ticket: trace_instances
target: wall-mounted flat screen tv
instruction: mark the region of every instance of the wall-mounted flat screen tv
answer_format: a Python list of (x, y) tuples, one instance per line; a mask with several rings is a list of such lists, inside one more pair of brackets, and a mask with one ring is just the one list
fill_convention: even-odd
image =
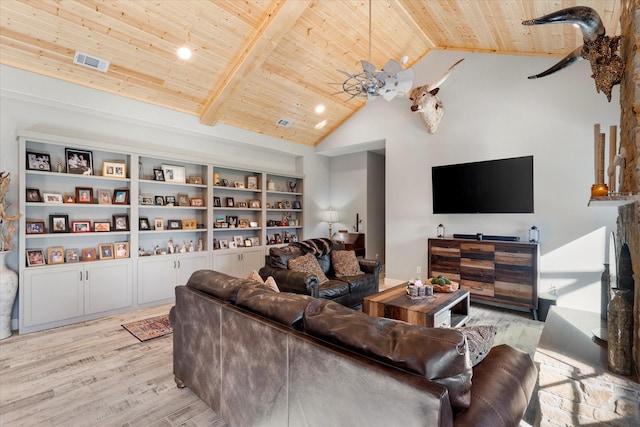
[(433, 166), (432, 174), (433, 214), (498, 213), (534, 213), (533, 162), (533, 156), (520, 157), (440, 166)]

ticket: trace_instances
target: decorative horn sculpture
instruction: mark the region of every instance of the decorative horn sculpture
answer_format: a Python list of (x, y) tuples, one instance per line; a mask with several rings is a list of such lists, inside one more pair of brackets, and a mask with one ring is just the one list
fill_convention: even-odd
[(458, 64), (464, 60), (464, 57), (452, 65), (442, 77), (435, 82), (412, 89), (407, 95), (412, 102), (411, 111), (419, 113), (422, 120), (431, 134), (435, 133), (440, 122), (444, 114), (444, 107), (442, 101), (436, 96), (439, 90), (439, 86), (446, 80), (452, 71)]
[(551, 23), (571, 23), (579, 26), (583, 34), (584, 44), (576, 49), (556, 64), (542, 73), (527, 78), (534, 79), (546, 76), (566, 67), (576, 61), (582, 59), (586, 59), (590, 61), (593, 73), (591, 77), (595, 79), (597, 93), (602, 90), (610, 102), (612, 87), (621, 82), (624, 71), (624, 64), (621, 58), (617, 53), (621, 36), (609, 37), (605, 35), (605, 29), (597, 12), (590, 7), (578, 6), (564, 9), (535, 19), (522, 21), (522, 25), (535, 25)]

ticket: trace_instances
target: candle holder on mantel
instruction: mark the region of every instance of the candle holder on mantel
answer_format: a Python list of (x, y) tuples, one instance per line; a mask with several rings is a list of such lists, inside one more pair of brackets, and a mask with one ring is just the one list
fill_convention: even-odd
[(608, 188), (607, 184), (601, 183), (597, 183), (592, 185), (591, 190), (591, 197), (607, 196), (608, 194)]

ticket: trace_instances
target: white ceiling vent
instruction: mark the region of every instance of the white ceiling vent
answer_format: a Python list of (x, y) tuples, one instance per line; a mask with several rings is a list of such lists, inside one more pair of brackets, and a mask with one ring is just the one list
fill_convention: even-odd
[(292, 126), (293, 122), (287, 119), (281, 118), (276, 123), (278, 126), (287, 127), (287, 128)]
[(74, 63), (90, 68), (104, 72), (108, 70), (110, 63), (109, 61), (90, 56), (86, 54), (76, 51), (74, 58)]

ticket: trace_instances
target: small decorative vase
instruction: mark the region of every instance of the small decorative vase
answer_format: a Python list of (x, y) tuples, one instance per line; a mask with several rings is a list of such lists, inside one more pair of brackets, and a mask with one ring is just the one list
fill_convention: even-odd
[(11, 326), (11, 316), (18, 287), (18, 274), (6, 266), (5, 258), (10, 253), (7, 251), (0, 251), (0, 339), (4, 339), (9, 337), (12, 335)]
[(604, 266), (604, 270), (601, 276), (601, 318), (607, 321), (607, 313), (609, 301), (610, 289), (610, 279), (609, 264), (605, 262)]
[(632, 308), (627, 301), (629, 290), (616, 288), (612, 288), (613, 297), (609, 303), (608, 308), (608, 367), (612, 372), (623, 375), (631, 375), (632, 371), (633, 321), (633, 313)]

